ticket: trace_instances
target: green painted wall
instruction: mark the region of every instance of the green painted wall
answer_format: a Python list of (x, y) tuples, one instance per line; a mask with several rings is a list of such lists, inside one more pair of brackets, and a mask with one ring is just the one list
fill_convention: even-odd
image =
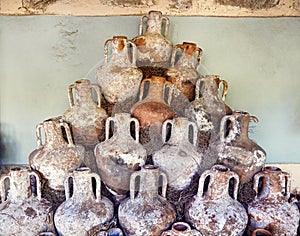
[[(14, 17), (0, 16), (0, 119), (1, 143), (0, 164), (26, 164), (31, 151), (36, 148), (35, 133), (35, 125), (48, 118), (60, 115), (68, 108), (67, 87), (76, 80), (85, 76), (95, 82), (95, 69), (103, 60), (103, 46), (105, 41), (115, 35), (125, 35), (131, 38), (138, 34), (139, 17), (74, 17), (40, 16)], [(247, 111), (261, 119), (259, 123), (251, 125), (250, 136), (267, 151), (267, 163), (300, 163), (300, 97), (299, 93), (300, 83), (300, 18), (230, 18), (196, 17), (170, 17), (171, 24), (169, 38), (175, 44), (187, 41), (196, 42), (204, 51), (201, 73), (218, 74), (229, 83), (227, 102), (233, 109)]]

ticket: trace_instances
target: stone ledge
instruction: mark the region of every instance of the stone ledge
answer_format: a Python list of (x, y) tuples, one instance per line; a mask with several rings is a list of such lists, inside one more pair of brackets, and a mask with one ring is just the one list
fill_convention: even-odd
[(300, 16), (300, 0), (197, 0), (170, 0), (166, 1), (162, 0), (80, 0), (76, 1), (64, 0), (0, 0), (0, 15), (61, 15), (84, 16), (116, 16), (143, 15), (147, 14), (149, 10), (158, 10), (162, 11), (164, 15), (173, 16), (209, 16), (232, 17), (271, 17), (294, 16)]

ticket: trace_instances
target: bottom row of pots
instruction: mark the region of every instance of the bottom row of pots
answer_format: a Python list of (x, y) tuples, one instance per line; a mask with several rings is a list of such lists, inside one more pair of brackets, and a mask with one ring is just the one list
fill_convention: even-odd
[[(83, 167), (70, 172), (64, 182), (66, 200), (59, 206), (53, 215), (53, 208), (49, 202), (41, 197), (40, 175), (26, 167), (14, 168), (6, 175), (2, 175), (0, 180), (1, 186), (0, 223), (0, 235), (36, 235), (40, 232), (49, 231), (56, 232), (60, 235), (76, 235), (80, 236), (91, 235), (133, 235), (137, 236), (205, 235), (242, 235), (246, 230), (255, 234), (258, 227), (262, 235), (268, 235), (266, 230), (270, 230), (270, 235), (297, 235), (297, 229), (299, 225), (300, 214), (295, 202), (289, 202), (290, 195), (289, 190), (290, 183), (288, 174), (275, 167), (267, 167), (262, 171), (256, 174), (253, 179), (253, 187), (257, 194), (253, 202), (248, 204), (247, 210), (237, 200), (239, 181), (238, 175), (222, 165), (216, 165), (202, 174), (199, 180), (198, 192), (185, 207), (185, 214), (186, 222), (180, 222), (174, 223), (176, 219), (176, 212), (173, 205), (166, 200), (167, 183), (167, 175), (152, 165), (145, 165), (141, 170), (133, 173), (130, 179), (130, 196), (121, 201), (118, 207), (117, 217), (121, 229), (111, 229), (106, 232), (102, 231), (92, 234), (90, 233), (93, 228), (108, 223), (113, 219), (115, 206), (109, 199), (101, 195), (101, 180), (98, 174), (91, 172), (89, 168)], [(35, 178), (36, 187), (34, 192), (31, 185), (32, 178)], [(42, 235), (51, 235), (51, 233), (43, 233)], [(168, 230), (172, 224), (172, 229)]]

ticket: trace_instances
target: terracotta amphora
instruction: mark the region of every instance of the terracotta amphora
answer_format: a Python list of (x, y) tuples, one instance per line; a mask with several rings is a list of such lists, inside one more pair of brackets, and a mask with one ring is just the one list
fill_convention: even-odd
[[(95, 84), (91, 84), (89, 80), (85, 79), (81, 79), (70, 85), (68, 89), (68, 93), (70, 108), (64, 113), (62, 117), (65, 121), (69, 123), (72, 131), (72, 135), (74, 140), (74, 143), (83, 145), (87, 148), (92, 148), (99, 142), (104, 140), (104, 134), (105, 120), (107, 116), (106, 112), (101, 106), (101, 95), (99, 87)], [(92, 89), (96, 92), (97, 100), (96, 102), (93, 98)]]
[[(202, 155), (197, 152), (197, 137), (198, 129), (195, 123), (191, 122), (185, 117), (179, 117), (172, 120), (168, 120), (164, 122), (162, 130), (162, 137), (164, 144), (161, 149), (153, 154), (153, 163), (159, 167), (163, 171), (167, 174), (168, 178), (168, 186), (176, 190), (182, 190), (189, 187), (194, 176), (198, 174), (199, 176), (199, 172), (202, 159)], [(170, 138), (167, 142), (167, 127), (170, 125), (171, 133)]]
[[(139, 142), (139, 123), (137, 119), (131, 117), (129, 113), (116, 113), (113, 117), (109, 117), (106, 122), (106, 141), (100, 143), (96, 146), (94, 151), (100, 175), (102, 180), (110, 192), (115, 195), (126, 195), (129, 190), (130, 177), (133, 172), (139, 170), (145, 163), (147, 156), (146, 151)], [(135, 139), (131, 134), (130, 128), (133, 123), (135, 130)], [(110, 130), (113, 124), (112, 136), (110, 138)]]
[[(137, 53), (137, 49), (135, 44), (134, 44), (124, 36), (114, 36), (113, 38), (106, 41), (104, 46), (105, 54), (105, 60), (104, 65), (101, 65), (97, 70), (97, 81), (105, 98), (108, 103), (114, 104), (136, 96), (139, 90), (140, 83), (142, 79), (143, 75), (141, 70), (137, 68), (136, 63)], [(109, 48), (109, 47), (111, 44), (111, 54)]]
[(248, 204), (248, 213), (250, 221), (247, 229), (250, 231), (260, 228), (270, 231), (272, 235), (292, 235), (296, 236), (300, 218), (300, 213), (295, 201), (290, 201), (290, 177), (288, 173), (283, 171), (279, 168), (270, 166), (265, 168), (254, 176), (253, 185), (256, 195), (254, 201)]
[[(85, 167), (81, 167), (71, 172), (66, 176), (65, 183), (65, 189), (66, 201), (61, 204), (57, 209), (54, 216), (54, 220), (57, 231), (60, 236), (87, 236), (90, 229), (98, 225), (103, 224), (112, 219), (114, 212), (114, 207), (112, 202), (107, 198), (101, 195), (101, 180), (98, 174), (91, 172), (89, 168)], [(95, 187), (93, 189), (93, 183), (95, 183)]]
[[(199, 182), (198, 193), (191, 202), (187, 205), (185, 214), (187, 221), (204, 235), (211, 236), (215, 235), (238, 236), (242, 236), (246, 228), (248, 221), (247, 213), (242, 204), (237, 201), (237, 196), (239, 181), (238, 175), (225, 166), (219, 165), (215, 165), (211, 169), (204, 172), (201, 176)], [(233, 189), (233, 193), (229, 195), (229, 188)]]
[(170, 105), (172, 97), (173, 85), (163, 77), (153, 76), (150, 78), (144, 79), (141, 84), (139, 101), (132, 106), (131, 111), (132, 116), (138, 119), (141, 127), (141, 142), (146, 149), (148, 154), (152, 154), (160, 148), (162, 144), (160, 136), (161, 132), (162, 125), (165, 120), (174, 118), (176, 114)]
[(234, 111), (232, 115), (224, 116), (221, 121), (220, 128), (220, 143), (217, 148), (218, 152), (218, 158), (217, 163), (224, 165), (228, 167), (239, 175), (241, 184), (249, 182), (252, 178), (254, 174), (261, 170), (264, 166), (266, 158), (266, 154), (264, 150), (257, 144), (248, 137), (248, 133), (249, 125), (250, 121), (258, 122), (258, 118), (254, 116), (249, 115), (249, 113), (240, 111)]
[[(45, 199), (41, 197), (41, 187), (40, 176), (36, 171), (32, 171), (29, 167), (22, 166), (11, 169), (9, 173), (1, 176), (0, 183), (0, 190), (2, 203), (0, 205), (0, 235), (29, 236), (35, 236), (41, 232), (54, 229), (53, 222), (53, 213), (52, 204)], [(32, 177), (35, 181), (36, 185), (34, 187), (31, 182)]]
[(189, 101), (193, 101), (195, 97), (195, 86), (196, 82), (200, 77), (198, 70), (200, 65), (200, 61), (202, 54), (202, 49), (198, 47), (195, 43), (185, 42), (179, 44), (174, 47), (171, 60), (171, 67), (166, 71), (165, 75), (168, 81), (172, 82), (175, 86), (181, 93), (175, 93), (176, 96), (181, 95), (186, 97)]
[[(43, 178), (47, 181), (46, 186), (53, 190), (62, 191), (64, 190), (64, 180), (66, 175), (69, 171), (74, 169), (78, 167), (83, 163), (84, 159), (84, 153), (85, 151), (83, 145), (75, 145), (72, 138), (70, 128), (68, 124), (59, 117), (46, 120), (36, 126), (36, 132), (38, 148), (31, 153), (29, 157), (29, 163), (31, 168), (41, 173)], [(43, 144), (42, 135), (42, 129), (45, 133), (45, 139)], [(65, 133), (67, 140), (64, 139), (64, 133)]]
[[(122, 201), (119, 206), (118, 213), (119, 222), (124, 231), (125, 235), (132, 236), (143, 236), (147, 235), (158, 236), (170, 226), (174, 222), (176, 215), (174, 208), (166, 199), (167, 176), (156, 167), (152, 165), (145, 165), (141, 170), (133, 173), (130, 179), (130, 197)], [(159, 193), (159, 189), (161, 189), (161, 196)]]
[[(171, 55), (173, 47), (172, 43), (166, 38), (168, 34), (169, 24), (169, 18), (162, 15), (162, 12), (158, 11), (149, 11), (148, 15), (145, 15), (141, 17), (139, 32), (139, 35), (132, 39), (133, 43), (135, 43), (138, 49), (137, 64), (140, 67), (147, 67), (145, 66), (169, 68)], [(165, 21), (164, 28), (163, 25), (163, 21)], [(144, 28), (146, 24), (146, 29)]]

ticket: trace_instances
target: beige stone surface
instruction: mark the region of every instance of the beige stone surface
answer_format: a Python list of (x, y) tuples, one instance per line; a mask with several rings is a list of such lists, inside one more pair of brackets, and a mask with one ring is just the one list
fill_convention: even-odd
[[(165, 15), (180, 16), (216, 16), (239, 17), (269, 17), (292, 16), (300, 16), (300, 0), (269, 0), (243, 1), (250, 4), (242, 4), (248, 8), (240, 6), (238, 0), (170, 0), (166, 1), (162, 0), (139, 0), (135, 1), (131, 0), (80, 0), (76, 1), (66, 0), (46, 0), (42, 1), (32, 0), (0, 0), (0, 15), (26, 15), (35, 14), (58, 15), (93, 16), (133, 15), (144, 15), (150, 10), (161, 10)], [(266, 4), (267, 1), (271, 4)]]

